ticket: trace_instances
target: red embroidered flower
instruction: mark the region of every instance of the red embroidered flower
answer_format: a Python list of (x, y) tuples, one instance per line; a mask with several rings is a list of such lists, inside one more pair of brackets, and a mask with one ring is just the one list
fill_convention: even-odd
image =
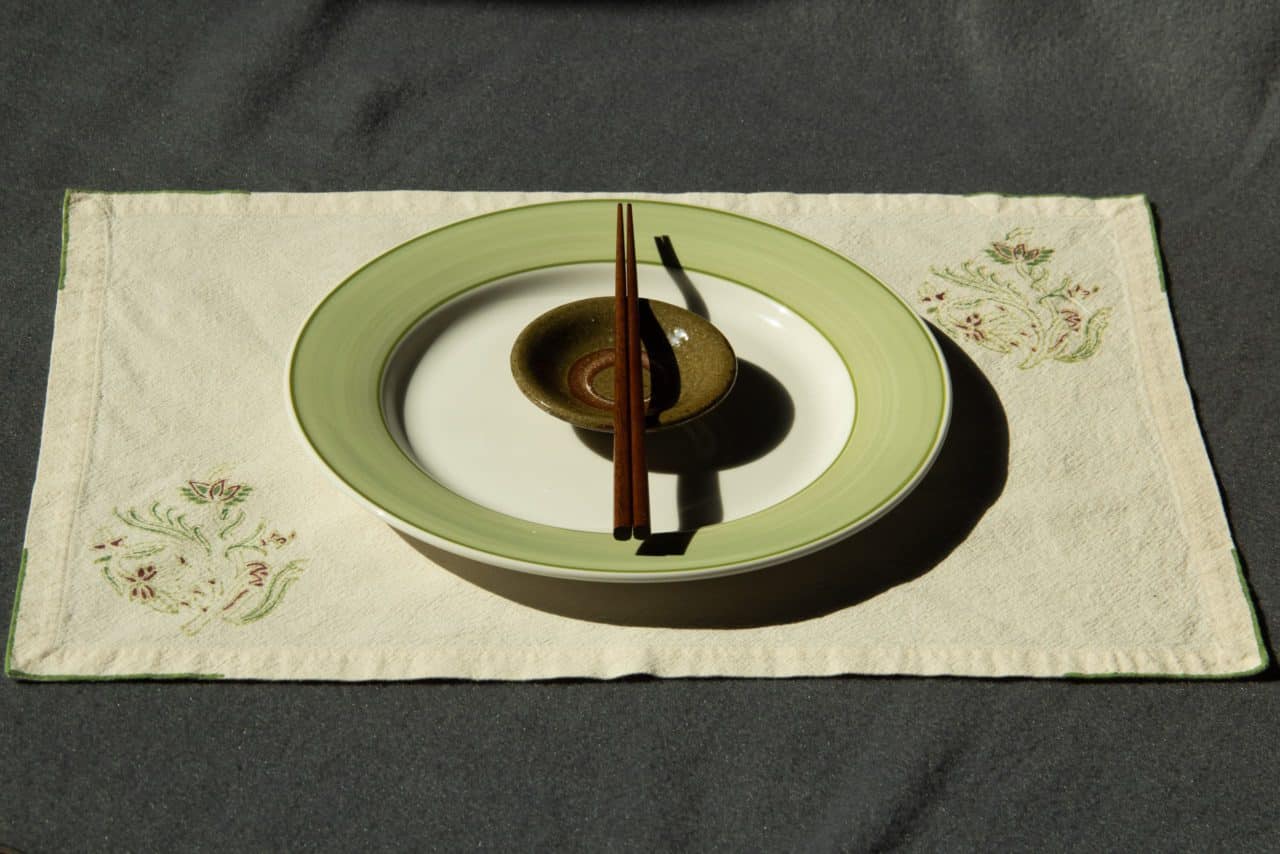
[(956, 322), (956, 327), (967, 337), (976, 342), (980, 342), (986, 339), (986, 332), (980, 328), (983, 322), (982, 316), (976, 313), (971, 313), (962, 320)]
[(246, 565), (249, 570), (250, 579), (248, 583), (254, 586), (262, 587), (269, 572), (269, 568), (267, 564), (259, 561), (255, 561)]
[(1004, 265), (1023, 265), (1028, 268), (1047, 262), (1053, 253), (1053, 249), (1041, 247), (1028, 247), (1025, 242), (1012, 243), (1013, 239), (1018, 236), (1018, 232), (1011, 232), (1004, 241), (998, 241), (991, 243), (985, 251), (986, 255), (998, 263)]
[(1060, 314), (1069, 328), (1073, 330), (1079, 330), (1082, 321), (1082, 317), (1079, 312), (1069, 308), (1060, 309)]
[(260, 540), (260, 545), (264, 547), (268, 545), (273, 545), (277, 548), (282, 548), (295, 538), (297, 532), (291, 532), (287, 537), (274, 529), (268, 536)]
[(157, 573), (154, 565), (148, 565), (136, 569), (133, 575), (125, 575), (124, 580), (130, 583), (130, 598), (146, 601), (155, 597), (156, 593), (154, 588), (150, 583)]

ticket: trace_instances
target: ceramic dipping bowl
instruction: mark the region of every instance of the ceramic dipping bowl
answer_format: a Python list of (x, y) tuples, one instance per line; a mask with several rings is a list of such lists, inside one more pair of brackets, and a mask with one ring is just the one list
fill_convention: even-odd
[[(535, 405), (572, 425), (594, 431), (612, 432), (614, 361), (614, 301), (610, 296), (575, 301), (552, 309), (533, 320), (517, 337), (510, 355), (511, 372), (519, 388)], [(639, 308), (643, 384), (648, 430), (660, 429), (684, 423), (711, 410), (727, 396), (737, 377), (737, 361), (731, 346), (722, 333), (703, 317), (663, 301), (640, 299)]]

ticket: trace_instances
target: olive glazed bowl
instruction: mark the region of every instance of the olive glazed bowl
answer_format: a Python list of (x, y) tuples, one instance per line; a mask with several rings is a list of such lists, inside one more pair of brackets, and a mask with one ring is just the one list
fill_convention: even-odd
[[(610, 296), (573, 301), (546, 312), (529, 323), (517, 337), (510, 354), (511, 373), (523, 394), (538, 407), (576, 427), (611, 433), (613, 426), (614, 340), (614, 301)], [(737, 359), (726, 337), (705, 318), (667, 302), (639, 299), (639, 323), (642, 346), (642, 374), (647, 428), (651, 430), (679, 425), (708, 412), (728, 395), (737, 377)]]

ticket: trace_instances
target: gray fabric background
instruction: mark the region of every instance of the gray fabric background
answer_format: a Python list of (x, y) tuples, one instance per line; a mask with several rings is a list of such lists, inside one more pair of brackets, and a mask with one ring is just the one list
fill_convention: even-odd
[[(237, 188), (256, 190), (474, 189), (969, 192), (1103, 195), (1145, 193), (1154, 201), (1186, 368), (1262, 619), (1280, 613), (1276, 358), (1280, 159), (1280, 14), (1275, 3), (848, 4), (841, 2), (590, 5), (586, 3), (0, 3), (0, 343), (5, 375), (0, 424), (0, 608), (11, 602), (36, 459), (54, 308), (62, 189)], [(931, 850), (1275, 849), (1280, 687), (1271, 674), (1237, 683), (1094, 683), (870, 678), (466, 684), (19, 684), (0, 678), (0, 842), (27, 852), (101, 850), (528, 849)]]

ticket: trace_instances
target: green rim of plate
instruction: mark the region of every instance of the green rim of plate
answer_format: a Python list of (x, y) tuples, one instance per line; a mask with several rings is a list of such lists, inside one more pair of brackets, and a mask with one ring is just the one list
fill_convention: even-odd
[(900, 297), (850, 260), (809, 239), (774, 225), (728, 212), (678, 203), (631, 200), (642, 236), (637, 242), (637, 262), (661, 264), (651, 236), (671, 235), (686, 270), (707, 273), (755, 289), (802, 316), (825, 336), (847, 365), (856, 388), (856, 415), (843, 450), (822, 476), (791, 497), (756, 514), (698, 530), (682, 555), (638, 556), (635, 542), (616, 542), (609, 533), (590, 533), (527, 522), (469, 501), (436, 482), (411, 461), (387, 430), (381, 407), (383, 367), (399, 342), (425, 315), (475, 287), (525, 271), (570, 264), (612, 262), (615, 206), (621, 199), (585, 199), (512, 208), (464, 220), (417, 237), (374, 259), (337, 286), (313, 311), (296, 339), (287, 372), (291, 412), (303, 439), (338, 483), (389, 524), (448, 550), (508, 568), (579, 578), (643, 577), (663, 580), (718, 575), (764, 566), (811, 552), (872, 522), (905, 496), (929, 468), (946, 436), (952, 396), (945, 361), (927, 326)]

